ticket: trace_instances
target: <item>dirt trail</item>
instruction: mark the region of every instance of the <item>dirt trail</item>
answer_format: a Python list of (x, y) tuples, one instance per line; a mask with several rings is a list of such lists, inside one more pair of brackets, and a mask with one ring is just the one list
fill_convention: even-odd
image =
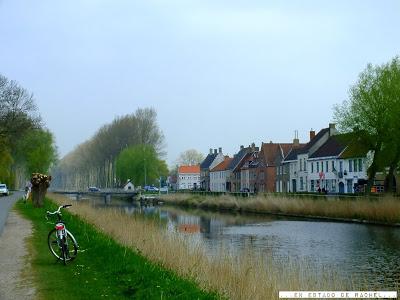
[(26, 271), (30, 267), (26, 259), (29, 257), (27, 243), (26, 239), (32, 235), (32, 224), (12, 210), (8, 216), (4, 229), (0, 237), (0, 300), (30, 299), (34, 299), (36, 294), (32, 279)]

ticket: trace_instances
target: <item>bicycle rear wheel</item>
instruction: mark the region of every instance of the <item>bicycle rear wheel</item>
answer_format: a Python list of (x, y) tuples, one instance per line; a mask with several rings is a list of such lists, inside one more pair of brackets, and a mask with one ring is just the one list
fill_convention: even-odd
[(75, 239), (71, 233), (67, 230), (66, 229), (66, 233), (67, 233), (65, 242), (59, 241), (57, 237), (57, 233), (55, 228), (49, 232), (48, 237), (48, 244), (50, 252), (58, 259), (64, 261), (64, 257), (65, 257), (65, 261), (73, 260), (77, 255), (78, 247), (78, 245)]

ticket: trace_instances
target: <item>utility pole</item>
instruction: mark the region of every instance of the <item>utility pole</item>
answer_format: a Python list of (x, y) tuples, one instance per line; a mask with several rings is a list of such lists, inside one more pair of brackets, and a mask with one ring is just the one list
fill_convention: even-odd
[(144, 158), (144, 172), (145, 186), (147, 186), (147, 180), (146, 165), (146, 158)]

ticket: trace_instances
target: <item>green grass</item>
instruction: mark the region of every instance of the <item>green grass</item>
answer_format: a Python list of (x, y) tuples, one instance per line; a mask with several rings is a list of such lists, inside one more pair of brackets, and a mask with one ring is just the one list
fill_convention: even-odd
[(47, 241), (47, 234), (55, 226), (44, 218), (46, 210), (54, 211), (57, 207), (54, 203), (46, 199), (44, 208), (33, 208), (31, 202), (24, 204), (21, 200), (16, 203), (17, 210), (33, 223), (33, 235), (30, 240), (32, 251), (31, 263), (39, 299), (101, 299), (106, 298), (123, 299), (127, 298), (132, 299), (219, 299), (218, 295), (200, 290), (192, 281), (180, 278), (175, 274), (149, 261), (139, 254), (117, 243), (113, 239), (98, 231), (89, 224), (63, 210), (63, 218), (69, 231), (73, 233), (79, 245), (80, 250), (76, 259), (64, 266), (61, 261), (57, 261), (48, 250)]

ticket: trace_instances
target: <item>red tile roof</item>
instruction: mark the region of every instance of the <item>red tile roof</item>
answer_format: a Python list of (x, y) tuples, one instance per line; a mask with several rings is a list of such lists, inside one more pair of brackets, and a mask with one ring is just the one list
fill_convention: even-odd
[(200, 167), (199, 165), (196, 165), (192, 166), (180, 166), (178, 169), (178, 173), (189, 173), (191, 174), (196, 173), (200, 173)]
[(233, 159), (229, 157), (225, 157), (224, 161), (223, 161), (212, 169), (213, 170), (209, 170), (212, 172), (219, 171), (223, 171), (227, 170), (229, 165), (232, 160)]

